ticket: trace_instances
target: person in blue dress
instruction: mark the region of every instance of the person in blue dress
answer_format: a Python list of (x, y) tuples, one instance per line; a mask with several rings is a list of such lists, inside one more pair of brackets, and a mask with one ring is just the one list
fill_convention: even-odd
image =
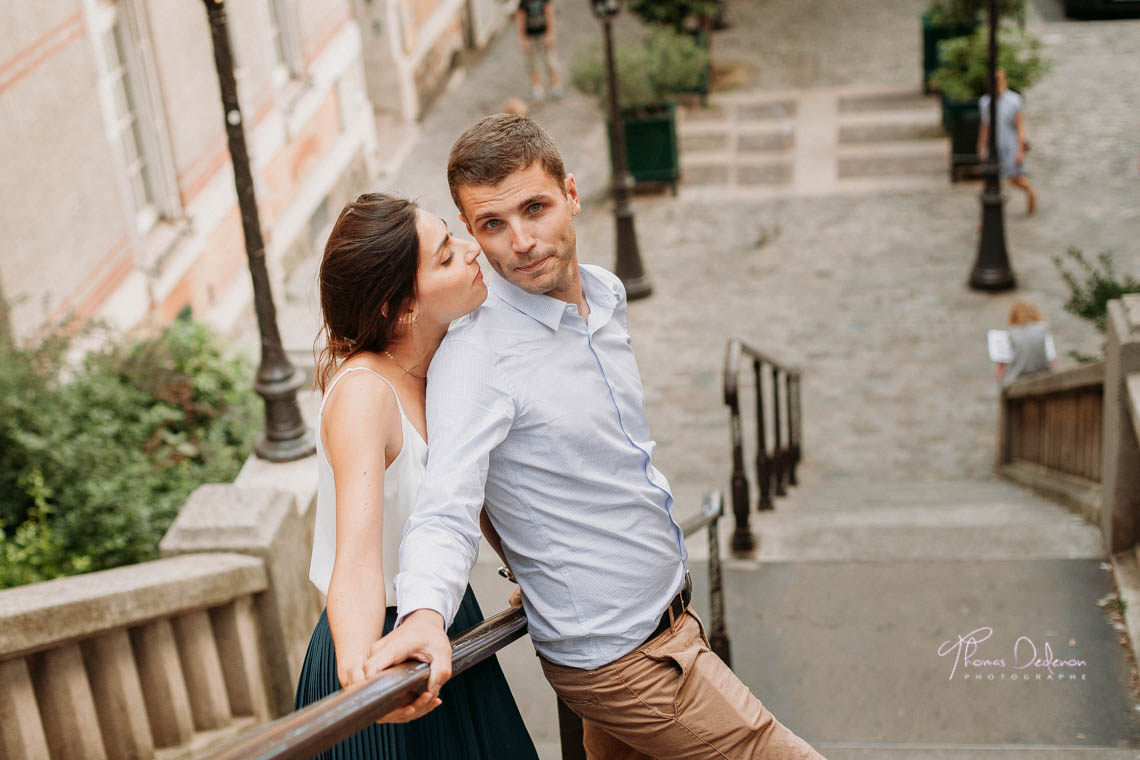
[[(300, 709), (365, 678), (365, 664), (376, 641), (391, 630), (396, 620), (398, 553), (402, 532), (423, 481), (428, 450), (425, 416), (426, 370), (450, 323), (481, 305), (487, 294), (478, 260), (479, 245), (451, 236), (446, 223), (406, 200), (376, 193), (363, 195), (345, 207), (333, 228), (322, 259), (319, 281), (325, 343), (316, 372), (323, 397), (317, 423), (318, 491), (310, 579), (327, 597), (327, 605), (313, 632), (297, 687), (294, 709)], [(439, 687), (433, 684), (412, 705), (395, 711), (319, 755), (330, 760), (537, 760), (537, 755), (497, 660), (493, 656)], [(469, 586), (449, 633), (454, 636), (482, 622), (483, 616)]]
[[(1024, 157), (1027, 144), (1024, 137), (1024, 101), (1021, 95), (1008, 89), (1005, 71), (999, 68), (996, 73), (997, 97), (997, 128), (998, 156), (1002, 178), (1027, 194), (1027, 215), (1034, 215), (1036, 208), (1036, 194), (1028, 180)], [(988, 92), (979, 99), (981, 122), (978, 139), (978, 156), (984, 160), (988, 154), (989, 142), (990, 98)]]

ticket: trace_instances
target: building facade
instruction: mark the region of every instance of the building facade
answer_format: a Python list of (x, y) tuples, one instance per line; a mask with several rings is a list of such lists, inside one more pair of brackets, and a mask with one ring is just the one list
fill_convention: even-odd
[[(200, 0), (45, 0), (9, 5), (0, 39), (0, 140), (5, 146), (0, 222), (5, 232), (0, 265), (0, 295), (11, 306), (0, 320), (0, 333), (18, 341), (34, 340), (48, 324), (101, 319), (123, 329), (166, 322), (185, 309), (226, 329), (248, 306), (251, 292), (206, 11)], [(403, 120), (416, 120), (450, 74), (463, 47), (484, 44), (509, 15), (505, 0), (227, 0), (229, 33), (271, 276), (276, 282), (284, 262), (319, 251), (337, 209), (369, 185), (375, 173), (376, 123), (372, 103)]]
[(410, 121), (418, 119), (446, 84), (464, 50), (482, 49), (518, 8), (518, 0), (352, 0), (364, 42), (364, 65), (369, 95), (378, 114), (399, 120)]

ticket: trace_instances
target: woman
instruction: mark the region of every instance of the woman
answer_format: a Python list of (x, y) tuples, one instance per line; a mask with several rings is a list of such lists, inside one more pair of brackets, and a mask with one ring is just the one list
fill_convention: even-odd
[(1009, 316), (1010, 328), (1008, 332), (1009, 340), (1008, 357), (1000, 357), (1008, 361), (998, 361), (996, 369), (996, 376), (1002, 387), (1007, 387), (1019, 378), (1050, 371), (1055, 367), (1056, 353), (1054, 342), (1043, 317), (1038, 309), (1031, 302), (1019, 301), (1012, 306)]
[[(318, 361), (317, 380), (324, 394), (317, 425), (318, 499), (310, 580), (327, 595), (327, 606), (314, 631), (299, 680), (295, 704), (298, 709), (364, 678), (363, 665), (374, 642), (393, 627), (396, 607), (394, 585), (401, 534), (423, 478), (426, 459), (425, 380), (428, 366), (451, 322), (475, 309), (486, 298), (476, 244), (451, 237), (444, 222), (403, 199), (367, 193), (345, 207), (332, 230), (320, 268), (319, 285), (327, 345)], [(393, 712), (321, 755), (327, 758), (443, 759), (538, 758), (496, 659), (492, 658), (447, 682), (436, 699), (427, 691), (411, 705)], [(452, 626), (451, 634), (471, 628), (483, 617), (469, 587)]]
[[(1024, 153), (1027, 145), (1024, 135), (1024, 100), (1019, 94), (1008, 89), (1004, 70), (999, 68), (996, 72), (997, 104), (997, 139), (1001, 176), (1027, 194), (1027, 215), (1034, 215), (1036, 208), (1036, 195), (1027, 178), (1024, 160)], [(979, 131), (977, 149), (978, 156), (983, 159), (988, 155), (989, 141), (990, 97), (988, 93), (979, 98), (981, 124)]]

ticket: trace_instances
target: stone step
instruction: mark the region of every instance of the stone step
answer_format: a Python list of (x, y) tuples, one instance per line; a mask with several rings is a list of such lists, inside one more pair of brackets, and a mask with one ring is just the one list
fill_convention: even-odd
[(1047, 503), (1030, 492), (1002, 479), (980, 480), (901, 480), (846, 478), (820, 479), (807, 467), (801, 466), (801, 486), (790, 488), (788, 498), (802, 504), (811, 505), (865, 501), (882, 503), (886, 500), (896, 503), (909, 503), (917, 501), (941, 500), (958, 502), (975, 500), (1008, 501), (1031, 503)]
[(928, 108), (940, 109), (940, 102), (937, 96), (927, 95), (915, 90), (898, 90), (885, 92), (843, 95), (839, 97), (838, 109), (841, 114), (905, 110)]
[(840, 145), (860, 143), (893, 142), (905, 140), (920, 140), (944, 138), (939, 113), (937, 109), (923, 108), (886, 112), (878, 112), (841, 114), (838, 123), (838, 140)]
[(755, 559), (744, 563), (929, 560), (1096, 559), (1105, 556), (1099, 531), (1075, 515), (1047, 503), (1039, 506), (997, 503), (957, 505), (948, 503), (932, 506), (867, 508), (845, 512), (775, 511), (752, 514), (751, 525), (760, 547)]
[(945, 177), (949, 167), (948, 156), (943, 154), (935, 155), (918, 153), (909, 155), (864, 156), (850, 157), (840, 156), (838, 160), (838, 176), (840, 180), (848, 179), (917, 176), (915, 175)]
[(790, 128), (755, 130), (732, 130), (725, 124), (716, 129), (710, 128), (706, 125), (699, 129), (684, 129), (679, 135), (681, 156), (709, 153), (736, 153), (745, 154), (766, 153), (790, 150), (796, 145), (794, 131)]
[(994, 758), (1001, 760), (1140, 760), (1140, 750), (1108, 747), (1075, 747), (1006, 745), (978, 746), (965, 745), (855, 744), (849, 745), (823, 743), (815, 747), (830, 760), (966, 760), (987, 760)]

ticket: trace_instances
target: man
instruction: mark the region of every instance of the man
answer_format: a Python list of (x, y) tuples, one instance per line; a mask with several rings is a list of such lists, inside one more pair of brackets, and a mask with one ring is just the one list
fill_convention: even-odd
[(516, 15), (516, 19), (521, 49), (524, 55), (532, 89), (532, 99), (541, 100), (545, 94), (542, 77), (539, 70), (539, 60), (544, 65), (548, 79), (552, 97), (559, 100), (564, 96), (558, 62), (555, 52), (555, 14), (552, 0), (520, 0)]
[(581, 209), (578, 191), (553, 142), (537, 124), (524, 117), (498, 114), (471, 126), (452, 149), (447, 177), (462, 220), (480, 244), (493, 270), (486, 303), (451, 329), (431, 363), (427, 391), (429, 458), (425, 481), (403, 539), (396, 585), (400, 619), (395, 631), (376, 645), (368, 673), (411, 657), (433, 663), (429, 689), (436, 691), (450, 673), (450, 647), (444, 631), (459, 605), (480, 541), (479, 517), (483, 506), (501, 539), (503, 553), (519, 583), (531, 635), (546, 677), (563, 701), (583, 718), (587, 753), (592, 758), (819, 758), (818, 754), (776, 720), (709, 648), (702, 624), (691, 609), (682, 531), (674, 519), (668, 480), (651, 465), (653, 450), (638, 367), (628, 341), (625, 291), (617, 277), (596, 266), (578, 266), (573, 218)]

